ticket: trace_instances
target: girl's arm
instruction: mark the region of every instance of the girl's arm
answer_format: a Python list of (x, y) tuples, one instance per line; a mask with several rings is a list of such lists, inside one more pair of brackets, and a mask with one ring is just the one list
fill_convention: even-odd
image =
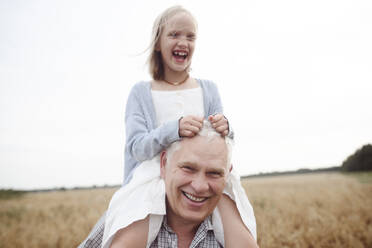
[(180, 139), (178, 131), (179, 126), (178, 124), (178, 120), (171, 121), (155, 128), (156, 123), (151, 123), (155, 118), (154, 108), (149, 108), (149, 101), (151, 101), (151, 96), (147, 95), (145, 91), (149, 89), (137, 83), (132, 89), (128, 97), (125, 116), (126, 134), (126, 147), (128, 151), (136, 160), (141, 161), (147, 160), (152, 158), (171, 143)]
[[(210, 81), (206, 85), (206, 93), (210, 95), (210, 99), (208, 109), (208, 118), (211, 122), (213, 125), (214, 120), (214, 116), (218, 117), (216, 121), (222, 120), (221, 119), (221, 115), (226, 122), (224, 122), (220, 125), (224, 125), (227, 124), (227, 131), (228, 129), (227, 136), (234, 140), (234, 133), (232, 128), (226, 116), (223, 115), (223, 107), (220, 95), (217, 87), (215, 83), (214, 83)], [(221, 126), (219, 125), (218, 125), (219, 128)]]
[(221, 217), (223, 226), (224, 234), (225, 248), (259, 248), (255, 240), (247, 228), (244, 224), (241, 218), (237, 208), (235, 202), (229, 198), (226, 194), (222, 194), (221, 198), (217, 206)]

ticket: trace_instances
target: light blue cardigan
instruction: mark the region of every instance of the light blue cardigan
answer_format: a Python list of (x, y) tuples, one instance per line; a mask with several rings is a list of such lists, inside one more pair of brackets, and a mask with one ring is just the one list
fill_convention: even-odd
[[(124, 180), (123, 185), (127, 184), (131, 179), (135, 168), (143, 161), (151, 159), (172, 143), (181, 139), (179, 136), (179, 121), (176, 120), (168, 122), (156, 128), (156, 115), (151, 92), (151, 83), (148, 81), (141, 81), (133, 86), (129, 95), (126, 107), (125, 117), (126, 133), (126, 137), (124, 173)], [(205, 118), (209, 116), (223, 112), (220, 96), (216, 85), (212, 81), (196, 79), (202, 89), (203, 93), (203, 97)], [(230, 127), (229, 136), (233, 138), (233, 133)]]

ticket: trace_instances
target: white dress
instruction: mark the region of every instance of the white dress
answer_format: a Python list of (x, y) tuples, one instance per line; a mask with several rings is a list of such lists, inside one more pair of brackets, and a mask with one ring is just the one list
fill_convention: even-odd
[[(126, 185), (118, 190), (113, 196), (110, 202), (106, 217), (102, 246), (104, 248), (109, 247), (116, 232), (125, 227), (138, 220), (143, 219), (150, 214), (149, 229), (147, 247), (154, 241), (161, 226), (163, 217), (166, 213), (165, 200), (165, 187), (164, 182), (160, 177), (160, 163), (159, 154), (152, 159), (143, 162), (135, 169), (131, 181)], [(197, 88), (175, 91), (156, 91), (152, 90), (153, 101), (157, 118), (157, 125), (159, 126), (171, 120), (175, 120), (188, 115), (204, 116), (202, 88)], [(240, 183), (240, 178), (233, 169), (228, 181), (225, 191), (236, 203), (243, 221), (256, 239), (256, 225), (253, 210)], [(212, 221), (216, 238), (220, 243), (224, 244), (222, 223), (218, 211), (215, 210), (212, 216)]]

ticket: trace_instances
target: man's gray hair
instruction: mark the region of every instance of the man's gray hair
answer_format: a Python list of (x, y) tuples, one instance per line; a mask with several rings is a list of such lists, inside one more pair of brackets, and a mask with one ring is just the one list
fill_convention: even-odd
[[(217, 137), (221, 137), (221, 134), (215, 130), (210, 122), (204, 119), (202, 128), (197, 135), (204, 137), (206, 137), (208, 141), (210, 141), (214, 138)], [(230, 169), (231, 163), (232, 153), (233, 141), (230, 137), (226, 136), (222, 137), (224, 138), (226, 144), (227, 150), (227, 168)], [(167, 156), (168, 160), (170, 160), (174, 152), (180, 149), (180, 141), (177, 141), (173, 143), (167, 148)]]

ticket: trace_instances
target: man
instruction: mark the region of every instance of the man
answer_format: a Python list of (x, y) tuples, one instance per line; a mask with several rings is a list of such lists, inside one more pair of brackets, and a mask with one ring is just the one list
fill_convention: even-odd
[[(223, 138), (211, 127), (207, 123), (198, 135), (192, 138), (185, 138), (173, 144), (166, 150), (161, 153), (161, 176), (165, 183), (167, 214), (163, 219), (162, 224), (157, 230), (156, 236), (151, 239), (151, 234), (148, 235), (151, 240), (150, 248), (163, 247), (223, 247), (221, 243), (226, 247), (257, 247), (255, 240), (239, 216), (233, 215), (238, 211), (231, 211), (236, 207), (234, 202), (223, 193), (231, 167), (230, 159), (231, 155), (231, 147), (229, 138)], [(217, 205), (223, 224), (223, 235), (224, 241), (218, 240), (218, 235), (213, 228), (212, 221), (212, 214)], [(91, 240), (86, 240), (80, 247), (95, 247)], [(97, 239), (98, 246), (103, 235)], [(103, 231), (102, 226), (99, 230)]]

